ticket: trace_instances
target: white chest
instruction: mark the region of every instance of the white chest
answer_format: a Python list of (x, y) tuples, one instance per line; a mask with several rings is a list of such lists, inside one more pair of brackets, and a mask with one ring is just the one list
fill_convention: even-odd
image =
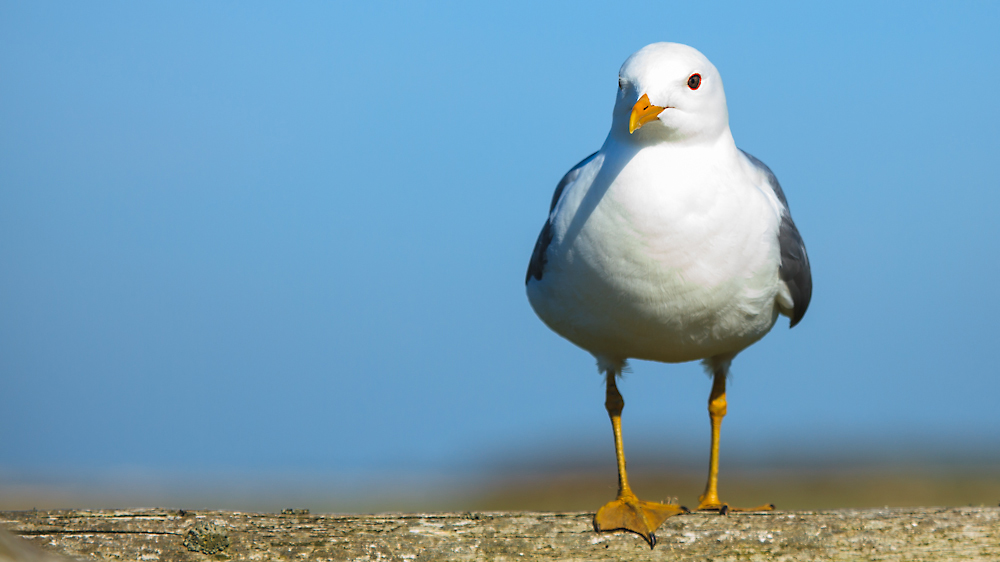
[(593, 181), (570, 185), (555, 213), (545, 273), (541, 281), (529, 284), (529, 298), (541, 318), (556, 331), (591, 352), (621, 359), (630, 357), (671, 362), (685, 361), (738, 352), (767, 333), (776, 319), (775, 296), (778, 290), (779, 252), (776, 233), (780, 220), (773, 202), (743, 169), (708, 152), (646, 149), (625, 159), (608, 153)]

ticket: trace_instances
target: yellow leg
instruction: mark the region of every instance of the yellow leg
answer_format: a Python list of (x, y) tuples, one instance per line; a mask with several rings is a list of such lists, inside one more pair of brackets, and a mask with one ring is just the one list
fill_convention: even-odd
[(727, 412), (726, 389), (726, 375), (724, 371), (715, 371), (712, 389), (709, 399), (708, 406), (711, 423), (711, 441), (709, 473), (705, 491), (699, 498), (699, 505), (697, 509), (721, 509), (723, 505), (718, 498), (718, 464), (720, 432), (722, 420)]
[(596, 531), (628, 530), (641, 535), (653, 548), (656, 542), (655, 531), (669, 516), (687, 512), (687, 509), (677, 505), (642, 501), (632, 492), (628, 482), (621, 432), (621, 413), (625, 404), (616, 386), (614, 372), (608, 371), (607, 382), (606, 407), (613, 426), (619, 481), (619, 489), (617, 499), (601, 507), (594, 517), (594, 526)]
[(721, 425), (723, 419), (727, 412), (726, 387), (726, 370), (720, 369), (715, 371), (713, 379), (713, 384), (708, 404), (711, 423), (711, 442), (709, 472), (708, 479), (704, 493), (699, 498), (699, 504), (696, 510), (718, 510), (723, 513), (730, 511), (757, 511), (774, 510), (774, 505), (772, 504), (750, 508), (732, 508), (719, 500), (718, 491), (719, 445)]

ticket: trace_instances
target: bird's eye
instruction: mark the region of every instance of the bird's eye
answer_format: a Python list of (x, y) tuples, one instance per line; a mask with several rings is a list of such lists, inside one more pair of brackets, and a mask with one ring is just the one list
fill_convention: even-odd
[(620, 78), (618, 82), (618, 86), (620, 90), (624, 88), (624, 83), (623, 79)]
[(687, 83), (688, 87), (692, 90), (696, 90), (700, 87), (701, 83), (701, 75), (697, 73), (691, 75), (688, 79)]

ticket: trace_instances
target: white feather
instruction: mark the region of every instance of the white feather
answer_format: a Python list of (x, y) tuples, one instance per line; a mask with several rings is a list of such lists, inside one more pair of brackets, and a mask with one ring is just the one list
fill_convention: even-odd
[[(692, 48), (667, 44), (664, 48), (630, 58), (622, 68), (623, 89), (617, 103), (611, 132), (597, 156), (580, 170), (579, 178), (565, 188), (550, 218), (552, 229), (542, 278), (528, 280), (528, 297), (535, 311), (550, 328), (596, 356), (601, 367), (620, 368), (628, 357), (673, 363), (713, 357), (724, 363), (766, 334), (791, 301), (788, 289), (779, 278), (780, 255), (777, 235), (783, 208), (760, 171), (737, 149), (730, 132), (721, 79), (711, 63)], [(642, 88), (653, 84), (659, 89), (645, 90), (653, 104), (671, 105), (659, 118), (630, 136), (626, 119)], [(692, 68), (703, 74), (703, 97), (684, 88)]]

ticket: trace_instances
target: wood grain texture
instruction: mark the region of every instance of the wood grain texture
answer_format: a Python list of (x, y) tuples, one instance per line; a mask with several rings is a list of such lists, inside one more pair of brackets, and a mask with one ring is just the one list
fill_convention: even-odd
[(0, 524), (12, 533), (48, 551), (88, 560), (181, 561), (228, 560), (353, 560), (369, 561), (472, 560), (665, 560), (678, 561), (779, 560), (800, 561), (823, 560), (1000, 560), (1000, 508), (971, 507), (777, 512), (728, 515), (694, 514), (671, 518), (656, 532), (660, 542), (652, 552), (639, 536), (621, 532), (597, 534), (592, 529), (590, 513), (551, 513), (517, 512), (354, 515), (263, 514), (211, 511), (188, 512), (162, 509), (0, 512)]

